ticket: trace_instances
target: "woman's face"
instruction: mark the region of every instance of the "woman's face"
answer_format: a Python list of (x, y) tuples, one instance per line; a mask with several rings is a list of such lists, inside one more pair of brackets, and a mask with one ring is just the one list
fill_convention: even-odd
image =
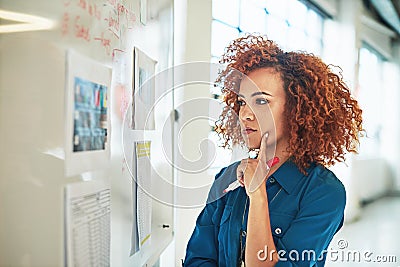
[(276, 146), (276, 150), (285, 150), (288, 143), (287, 133), (283, 130), (285, 121), (283, 116), (286, 99), (285, 92), (283, 88), (283, 82), (279, 74), (273, 68), (262, 68), (250, 72), (241, 82), (238, 97), (238, 103), (240, 107), (239, 112), (239, 117), (242, 127), (242, 135), (249, 149), (259, 148), (261, 143), (261, 138), (268, 131), (268, 138), (267, 147)]

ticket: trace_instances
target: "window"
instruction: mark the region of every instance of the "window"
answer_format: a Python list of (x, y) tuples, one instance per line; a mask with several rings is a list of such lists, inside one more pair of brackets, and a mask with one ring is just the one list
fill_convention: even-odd
[(265, 34), (270, 38), (275, 41), (285, 50), (303, 50), (320, 55), (322, 51), (322, 39), (324, 16), (313, 8), (298, 0), (266, 0), (262, 1), (258, 0), (213, 0), (212, 5), (212, 13), (213, 17), (212, 28), (212, 50), (211, 55), (214, 61), (223, 54), (225, 48), (231, 40), (247, 32), (256, 32)]
[(366, 44), (365, 43), (359, 52), (359, 87), (356, 92), (359, 103), (363, 111), (363, 126), (366, 131), (366, 137), (360, 139), (360, 156), (369, 158), (374, 157), (380, 157), (380, 150), (381, 142), (380, 137), (383, 126), (382, 124), (383, 120), (383, 101), (377, 101), (377, 99), (384, 95), (383, 78), (383, 69), (384, 58), (377, 52)]

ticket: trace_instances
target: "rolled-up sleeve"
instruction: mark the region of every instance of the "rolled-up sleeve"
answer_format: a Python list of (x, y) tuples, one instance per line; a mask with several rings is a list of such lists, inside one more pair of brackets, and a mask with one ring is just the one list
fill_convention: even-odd
[(305, 194), (302, 198), (299, 208), (299, 212), (286, 230), (285, 234), (278, 238), (276, 244), (277, 251), (280, 251), (280, 261), (274, 266), (278, 267), (299, 266), (313, 266), (317, 261), (322, 261), (319, 265), (323, 266), (325, 259), (324, 251), (328, 246), (332, 239), (335, 233), (339, 230), (343, 223), (344, 210), (346, 201), (346, 195), (345, 190), (341, 182), (337, 180), (332, 182), (322, 183)]

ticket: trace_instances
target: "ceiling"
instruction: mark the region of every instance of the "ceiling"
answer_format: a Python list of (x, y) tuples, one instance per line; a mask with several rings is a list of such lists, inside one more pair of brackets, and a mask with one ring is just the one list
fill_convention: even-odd
[(396, 32), (398, 37), (400, 36), (400, 0), (364, 0), (364, 7), (368, 10), (380, 20), (384, 24)]

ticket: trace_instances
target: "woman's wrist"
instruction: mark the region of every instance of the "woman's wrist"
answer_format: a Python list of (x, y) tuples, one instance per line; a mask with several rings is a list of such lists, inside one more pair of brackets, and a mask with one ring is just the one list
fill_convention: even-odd
[(256, 203), (262, 204), (268, 201), (267, 193), (266, 190), (265, 185), (264, 187), (263, 184), (253, 192), (249, 193), (248, 194), (250, 202), (258, 202)]

